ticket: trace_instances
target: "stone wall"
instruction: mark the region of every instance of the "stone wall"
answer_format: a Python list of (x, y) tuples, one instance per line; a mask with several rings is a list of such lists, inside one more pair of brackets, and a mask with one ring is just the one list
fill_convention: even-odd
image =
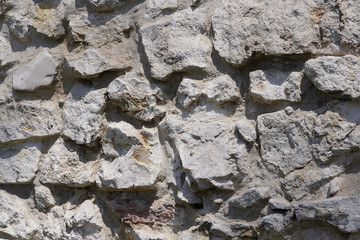
[(360, 34), (360, 5), (358, 0), (261, 0), (0, 0), (0, 239), (42, 239), (199, 240), (258, 239), (281, 240), (353, 240), (360, 239)]

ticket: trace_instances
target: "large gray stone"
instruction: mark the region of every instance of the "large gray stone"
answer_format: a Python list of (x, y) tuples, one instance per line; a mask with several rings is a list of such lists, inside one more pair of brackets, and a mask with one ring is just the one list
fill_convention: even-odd
[[(282, 186), (284, 191), (290, 199), (295, 200), (299, 200), (308, 194), (315, 194), (317, 193), (322, 194), (318, 191), (320, 187), (333, 178), (340, 175), (344, 172), (344, 168), (341, 166), (332, 165), (328, 167), (324, 168), (320, 168), (313, 164), (311, 164), (302, 169), (296, 170), (290, 173), (283, 179)], [(327, 192), (324, 192), (323, 195), (327, 195)]]
[(157, 139), (157, 133), (150, 129), (138, 131), (131, 125), (125, 122), (111, 123), (105, 131), (102, 142), (105, 158), (100, 161), (99, 171), (98, 172), (96, 182), (99, 187), (103, 189), (122, 190), (133, 190), (141, 188), (153, 188), (158, 176), (160, 170), (160, 166), (164, 163), (164, 159), (161, 146)]
[(247, 152), (244, 143), (239, 143), (234, 133), (235, 123), (228, 119), (217, 116), (213, 116), (208, 118), (200, 113), (192, 118), (186, 119), (182, 119), (180, 113), (174, 112), (168, 112), (166, 116), (159, 125), (160, 130), (167, 138), (173, 148), (171, 151), (175, 152), (172, 157), (173, 161), (177, 160), (181, 161), (181, 165), (184, 170), (193, 183), (194, 190), (204, 190), (212, 187), (231, 190), (234, 188), (233, 183), (234, 178), (238, 177), (243, 174), (242, 170), (237, 168), (236, 161), (246, 160)]
[(92, 8), (97, 11), (102, 12), (107, 12), (112, 11), (116, 9), (125, 5), (127, 1), (123, 0), (87, 0)]
[(152, 77), (159, 79), (164, 79), (170, 74), (174, 72), (180, 72), (192, 69), (205, 69), (210, 56), (211, 48), (211, 42), (203, 32), (206, 31), (205, 20), (205, 14), (197, 10), (194, 11), (189, 9), (181, 11), (142, 27), (140, 31), (142, 38), (142, 42), (144, 46), (146, 55), (150, 64)]
[[(336, 6), (334, 1), (323, 1), (313, 0), (305, 2), (299, 2), (291, 0), (281, 1), (276, 2), (269, 0), (262, 1), (252, 0), (222, 0), (218, 5), (212, 18), (212, 24), (214, 31), (214, 46), (219, 55), (232, 64), (239, 65), (256, 54), (272, 55), (314, 53), (334, 53), (339, 49), (335, 44), (337, 39), (339, 26), (339, 20), (338, 13), (333, 10)], [(319, 36), (319, 31), (323, 32)]]
[(0, 184), (15, 184), (20, 183), (22, 184), (27, 183), (31, 183), (35, 177), (38, 170), (38, 164), (41, 156), (41, 152), (35, 147), (25, 147), (21, 149), (21, 147), (11, 147), (7, 148), (0, 149)]
[(40, 224), (35, 221), (37, 220), (33, 218), (33, 214), (31, 209), (27, 202), (23, 199), (15, 195), (10, 194), (4, 190), (0, 190), (0, 209), (1, 207), (0, 216), (0, 233), (3, 237), (4, 234), (7, 238), (4, 239), (32, 239), (41, 238), (41, 228)]
[(359, 52), (358, 45), (359, 47), (360, 39), (360, 14), (359, 16), (360, 7), (357, 1), (358, 0), (348, 0), (346, 1), (340, 1), (339, 4), (339, 8), (341, 16), (342, 23), (343, 23), (341, 31), (341, 41), (342, 45), (346, 50), (350, 49)]
[(112, 66), (107, 60), (106, 57), (101, 56), (96, 49), (89, 49), (84, 51), (84, 52), (73, 57), (67, 58), (67, 63), (71, 70), (74, 76), (78, 78), (90, 79), (97, 78), (101, 72), (102, 73), (106, 71), (110, 71), (119, 70), (116, 66)]
[(309, 60), (305, 64), (305, 68), (304, 66), (306, 76), (308, 77), (319, 90), (330, 94), (337, 97), (354, 99), (358, 99), (360, 96), (360, 58), (351, 55), (347, 55), (342, 57), (327, 56)]
[(153, 89), (151, 88), (150, 84), (142, 79), (127, 77), (123, 77), (113, 80), (115, 81), (111, 82), (107, 90), (108, 96), (111, 101), (118, 105), (131, 116), (142, 121), (149, 122), (155, 119), (159, 119), (164, 115), (165, 111), (158, 105), (162, 99), (162, 93), (159, 88)]
[(105, 108), (105, 97), (106, 89), (100, 89), (96, 90), (92, 87), (78, 83), (72, 89), (68, 96), (63, 108), (63, 114), (64, 128), (62, 135), (75, 141), (76, 143), (81, 144), (93, 145), (99, 136), (103, 115)]
[(270, 69), (268, 70), (258, 70), (250, 73), (250, 93), (252, 97), (256, 100), (260, 102), (269, 104), (275, 101), (280, 101), (299, 102), (301, 99), (301, 92), (300, 88), (301, 82), (303, 75), (301, 72), (284, 72), (274, 69)]
[[(261, 147), (261, 155), (266, 164), (272, 165), (286, 175), (295, 169), (303, 167), (314, 158), (322, 163), (326, 163), (332, 161), (335, 157), (352, 150), (357, 143), (352, 142), (347, 145), (340, 146), (343, 141), (347, 141), (348, 136), (356, 127), (355, 123), (348, 122), (337, 113), (329, 111), (319, 115), (313, 112), (304, 111), (296, 111), (288, 115), (284, 110), (272, 113), (266, 114), (258, 116), (258, 128)], [(334, 145), (339, 147), (333, 150)]]
[(244, 209), (247, 208), (252, 207), (258, 204), (262, 201), (265, 201), (270, 198), (270, 189), (266, 187), (261, 187), (259, 188), (252, 188), (248, 190), (237, 196), (232, 197), (229, 201), (229, 205), (232, 207)]
[(354, 233), (359, 232), (360, 228), (360, 196), (355, 196), (353, 197), (339, 197), (323, 200), (302, 203), (297, 206), (295, 210), (296, 218), (300, 221), (316, 221), (325, 222), (340, 229), (341, 231), (349, 233)]
[(38, 88), (50, 85), (53, 81), (56, 73), (57, 63), (49, 53), (45, 50), (40, 53), (26, 65), (15, 72), (13, 76), (13, 89), (23, 91), (32, 91)]
[(94, 184), (99, 161), (96, 161), (96, 152), (89, 150), (91, 149), (84, 148), (64, 142), (61, 138), (59, 138), (45, 156), (40, 169), (40, 181), (44, 184), (48, 184), (67, 185), (77, 187), (82, 187)]
[(34, 137), (44, 137), (59, 134), (62, 129), (62, 123), (59, 111), (52, 103), (43, 102), (41, 107), (33, 102), (23, 102), (21, 103), (16, 103), (0, 105), (0, 143), (4, 143), (17, 140), (22, 140)]

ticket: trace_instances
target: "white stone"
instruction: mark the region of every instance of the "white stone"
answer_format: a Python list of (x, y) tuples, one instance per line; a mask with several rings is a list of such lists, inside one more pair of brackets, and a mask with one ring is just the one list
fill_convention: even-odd
[(0, 209), (1, 207), (0, 216), (0, 233), (4, 234), (11, 239), (29, 239), (33, 238), (40, 237), (41, 230), (40, 225), (35, 221), (37, 220), (28, 216), (32, 216), (32, 211), (29, 206), (27, 202), (23, 199), (19, 198), (18, 196), (7, 193), (5, 190), (0, 190)]
[(108, 62), (106, 58), (100, 55), (96, 49), (88, 49), (82, 53), (72, 57), (66, 59), (68, 65), (73, 73), (74, 76), (78, 78), (90, 79), (97, 78), (101, 72), (102, 73), (106, 71), (110, 71), (119, 70), (117, 67), (113, 66)]
[(274, 69), (270, 69), (268, 70), (258, 70), (250, 73), (250, 93), (253, 98), (257, 101), (270, 104), (275, 101), (280, 101), (299, 102), (301, 99), (301, 91), (300, 87), (303, 74), (300, 72), (284, 72)]
[(360, 96), (360, 58), (351, 55), (347, 55), (343, 57), (335, 57), (331, 56), (321, 57), (315, 59), (311, 59), (306, 62), (304, 68), (306, 76), (308, 77), (319, 90), (330, 94), (337, 97), (345, 98), (358, 99)]
[(162, 94), (160, 88), (152, 89), (149, 83), (148, 83), (142, 79), (127, 77), (126, 76), (121, 78), (116, 79), (112, 82), (110, 84), (107, 90), (108, 96), (111, 101), (118, 105), (131, 116), (142, 121), (149, 122), (155, 119), (161, 118), (165, 112), (162, 108), (157, 105), (162, 98)]
[[(214, 46), (219, 55), (229, 62), (235, 65), (239, 65), (256, 54), (272, 55), (314, 53), (334, 53), (339, 50), (335, 44), (338, 38), (339, 20), (338, 13), (332, 10), (336, 7), (334, 1), (324, 2), (318, 3), (318, 1), (297, 2), (292, 0), (279, 1), (275, 2), (270, 0), (259, 1), (255, 0), (222, 0), (217, 6), (212, 18), (212, 24), (214, 31)], [(319, 36), (319, 27), (322, 31), (322, 36)], [(323, 46), (322, 43), (328, 43)]]
[(257, 139), (257, 135), (256, 128), (254, 121), (249, 120), (245, 118), (243, 118), (239, 120), (236, 125), (236, 129), (244, 140), (249, 143), (253, 142)]
[(282, 198), (271, 198), (269, 201), (269, 205), (272, 210), (290, 210), (292, 206), (286, 199)]
[(144, 130), (138, 131), (131, 125), (124, 122), (119, 123), (113, 123), (108, 126), (103, 137), (102, 142), (104, 154), (106, 158), (101, 160), (97, 177), (96, 182), (99, 187), (103, 189), (122, 190), (133, 190), (141, 188), (153, 188), (159, 174), (161, 165), (164, 163), (164, 158), (161, 146), (156, 139), (157, 137), (156, 132), (148, 130), (154, 134), (154, 138), (150, 138), (146, 137), (148, 132)]
[(45, 156), (44, 161), (40, 169), (40, 182), (44, 184), (60, 184), (78, 187), (82, 187), (94, 184), (99, 161), (96, 161), (96, 154), (91, 150), (77, 146), (69, 145), (71, 144), (64, 142), (61, 138), (58, 139)]
[(31, 183), (35, 177), (38, 170), (38, 164), (41, 156), (41, 152), (35, 147), (28, 147), (17, 147), (4, 148), (0, 150), (0, 184), (15, 184), (20, 183), (22, 184), (27, 183)]
[(185, 109), (189, 107), (192, 103), (198, 101), (198, 100), (201, 95), (201, 90), (199, 84), (194, 80), (188, 78), (184, 78), (180, 84), (178, 88), (177, 95), (177, 101), (181, 107), (185, 108)]
[(42, 137), (55, 135), (60, 133), (62, 129), (62, 123), (59, 111), (53, 104), (49, 104), (45, 102), (42, 102), (42, 106), (33, 102), (22, 101), (21, 103), (4, 104), (0, 105), (0, 143), (4, 143), (19, 140), (24, 140), (33, 137)]
[(152, 77), (156, 79), (163, 80), (170, 74), (174, 72), (180, 72), (192, 69), (204, 69), (210, 56), (211, 48), (211, 44), (209, 39), (202, 33), (206, 30), (205, 21), (205, 14), (196, 10), (187, 9), (173, 14), (148, 25), (141, 27), (140, 31), (142, 38), (142, 42), (144, 46), (146, 55), (150, 64)]
[(26, 65), (15, 72), (13, 76), (13, 89), (21, 91), (33, 91), (41, 87), (49, 86), (53, 81), (56, 74), (57, 63), (49, 53), (45, 50), (40, 53)]
[(236, 83), (230, 76), (226, 75), (221, 75), (217, 77), (216, 77), (209, 81), (205, 82), (202, 92), (209, 100), (214, 102), (218, 104), (222, 104), (228, 102), (232, 102), (236, 101), (240, 99), (240, 91), (236, 84)]
[(68, 96), (63, 108), (63, 114), (64, 128), (62, 135), (73, 140), (74, 141), (79, 144), (93, 145), (99, 136), (103, 115), (105, 108), (105, 89), (95, 89), (92, 87), (79, 83), (75, 84)]

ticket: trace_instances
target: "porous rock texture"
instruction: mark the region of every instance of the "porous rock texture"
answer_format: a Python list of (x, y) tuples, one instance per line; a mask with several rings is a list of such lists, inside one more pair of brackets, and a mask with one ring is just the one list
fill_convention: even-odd
[(55, 240), (59, 239), (178, 240), (230, 240), (235, 239), (256, 240), (360, 240), (360, 5), (358, 0), (261, 0), (0, 0), (0, 239)]

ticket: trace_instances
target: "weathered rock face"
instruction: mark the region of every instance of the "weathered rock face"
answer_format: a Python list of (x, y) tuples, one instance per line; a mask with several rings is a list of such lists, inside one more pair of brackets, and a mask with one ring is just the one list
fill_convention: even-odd
[(320, 57), (315, 59), (308, 60), (305, 64), (305, 73), (307, 76), (319, 90), (336, 96), (345, 98), (356, 99), (360, 97), (360, 87), (359, 89), (360, 75), (359, 67), (360, 65), (360, 59), (357, 57), (348, 55), (343, 57)]
[(235, 239), (284, 240), (324, 239), (329, 240), (356, 240), (360, 239), (360, 88), (360, 5), (357, 0), (286, 0), (278, 1), (262, 0), (76, 0), (0, 0), (0, 239), (91, 240), (105, 239), (138, 240), (231, 240)]
[(27, 91), (32, 91), (40, 87), (46, 86), (50, 85), (53, 81), (56, 73), (57, 64), (50, 54), (46, 51), (40, 53), (27, 65), (20, 69), (14, 74), (13, 79), (13, 86), (14, 90)]

